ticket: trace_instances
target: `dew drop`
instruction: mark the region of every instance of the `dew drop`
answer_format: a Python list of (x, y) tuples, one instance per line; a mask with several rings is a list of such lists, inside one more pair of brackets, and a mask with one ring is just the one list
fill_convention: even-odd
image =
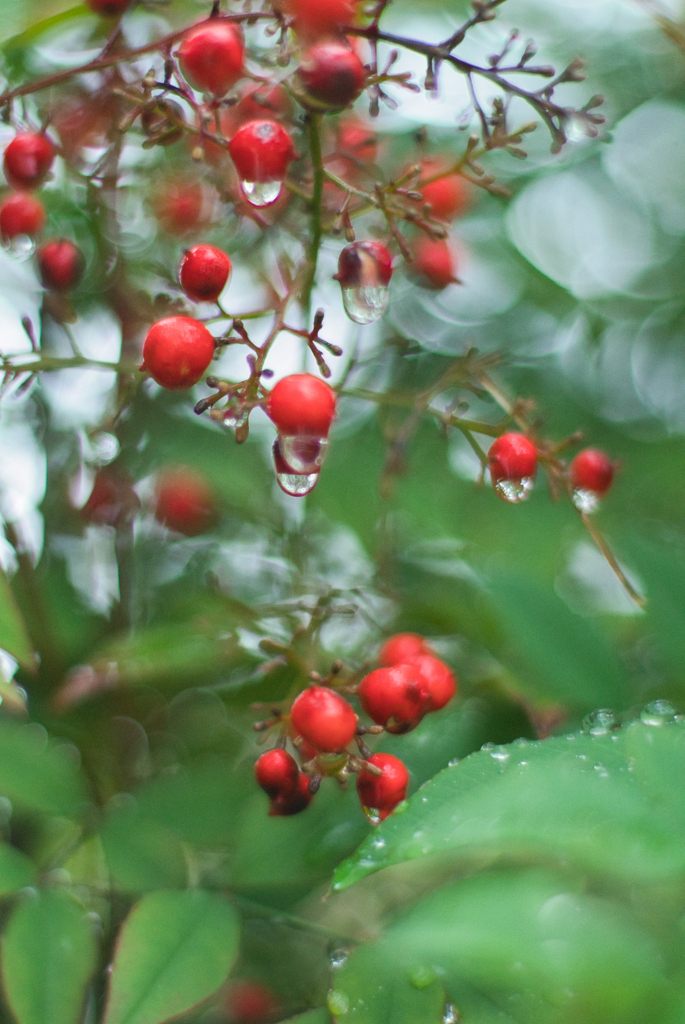
[(583, 719), (581, 728), (583, 733), (594, 736), (601, 736), (609, 734), (617, 724), (615, 713), (610, 709), (599, 709), (590, 713)]
[(267, 206), (275, 202), (280, 195), (283, 184), (283, 180), (270, 180), (272, 181), (258, 182), (241, 181), (241, 188), (249, 204), (256, 207), (262, 207)]
[(490, 752), (494, 748), (494, 744), (490, 740), (482, 745), (480, 749), (485, 752)]
[(293, 471), (281, 454), (279, 440), (277, 438), (273, 446), (273, 453), (277, 483), (285, 493), (291, 496), (302, 497), (310, 493), (315, 486), (319, 478), (319, 471), (304, 473), (297, 473)]
[(502, 479), (497, 481), (494, 485), (496, 491), (501, 498), (510, 503), (519, 503), (524, 501), (529, 497), (534, 485), (534, 478), (531, 476), (518, 479)]
[(237, 428), (245, 424), (248, 418), (248, 411), (238, 405), (234, 405), (226, 410), (222, 418), (223, 425), (228, 428)]
[(600, 496), (594, 491), (583, 488), (576, 488), (573, 492), (572, 499), (575, 506), (582, 514), (590, 514), (596, 511), (600, 504)]
[(302, 474), (319, 473), (328, 451), (328, 439), (305, 434), (300, 435), (280, 435), (278, 440), (280, 452), (282, 457), (294, 473)]
[(328, 993), (327, 998), (328, 1009), (334, 1017), (344, 1015), (349, 1011), (350, 1005), (350, 1000), (346, 993), (332, 988)]
[(460, 762), (460, 758), (455, 757), (448, 762), (448, 767), (453, 767), (457, 766)]
[(367, 287), (361, 286), (342, 289), (343, 304), (348, 317), (356, 323), (363, 325), (371, 323), (379, 319), (386, 310), (388, 302), (388, 288), (380, 285)]
[(500, 762), (506, 761), (510, 756), (510, 752), (502, 745), (495, 745), (489, 752), (491, 757)]
[(445, 1003), (441, 1024), (458, 1024), (461, 1019), (458, 1009), (453, 1003)]
[(437, 975), (435, 970), (432, 966), (426, 965), (420, 965), (410, 969), (409, 974), (409, 979), (412, 986), (418, 989), (422, 989), (428, 987), (436, 979)]
[(643, 709), (640, 716), (642, 722), (647, 725), (658, 726), (675, 722), (676, 715), (676, 711), (673, 705), (669, 702), (665, 700), (656, 700), (647, 704)]
[(19, 262), (27, 261), (34, 253), (36, 248), (36, 242), (29, 236), (25, 234), (20, 234), (3, 242), (3, 248), (11, 258)]
[(330, 964), (332, 969), (335, 970), (341, 968), (346, 962), (349, 956), (349, 950), (341, 948), (333, 951), (330, 957)]
[(116, 436), (106, 431), (101, 431), (91, 438), (91, 451), (88, 459), (95, 464), (103, 466), (108, 464), (114, 460), (118, 455), (120, 451), (120, 443)]

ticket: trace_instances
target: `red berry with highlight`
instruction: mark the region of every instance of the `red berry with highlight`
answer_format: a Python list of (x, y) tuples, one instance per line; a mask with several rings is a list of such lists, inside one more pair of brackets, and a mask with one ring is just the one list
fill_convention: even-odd
[(357, 724), (357, 717), (351, 705), (333, 690), (323, 686), (313, 686), (299, 694), (292, 707), (291, 718), (294, 729), (319, 752), (334, 752), (344, 749), (355, 735)]
[(218, 511), (214, 491), (202, 475), (187, 466), (164, 471), (158, 478), (155, 489), (155, 518), (170, 529), (189, 537), (197, 536), (208, 530), (216, 522)]
[(327, 41), (315, 45), (305, 53), (297, 72), (299, 82), (298, 97), (303, 104), (310, 109), (318, 111), (338, 110), (346, 107), (356, 100), (362, 91), (366, 78), (365, 68), (357, 54), (345, 43), (334, 41)]
[(241, 31), (234, 23), (220, 18), (215, 18), (203, 23), (188, 32), (185, 36), (178, 51), (179, 62), (184, 76), (194, 88), (221, 98), (243, 74), (244, 44)]
[(296, 32), (305, 39), (316, 39), (324, 36), (338, 34), (340, 28), (351, 23), (354, 19), (356, 5), (355, 0), (279, 0), (274, 5), (293, 19)]
[(362, 708), (375, 723), (382, 725), (391, 733), (407, 733), (418, 724), (426, 710), (428, 696), (420, 680), (418, 672), (414, 665), (405, 663), (372, 671), (360, 683), (358, 693)]
[(570, 465), (570, 478), (574, 489), (590, 491), (599, 496), (604, 495), (611, 486), (615, 471), (615, 466), (605, 453), (597, 449), (587, 448), (577, 454)]
[(292, 794), (298, 789), (300, 772), (295, 759), (285, 750), (278, 748), (264, 752), (255, 763), (255, 777), (259, 786), (273, 799), (285, 794)]
[(428, 696), (426, 711), (431, 712), (439, 710), (445, 706), (455, 696), (457, 688), (455, 676), (446, 664), (431, 654), (423, 654), (411, 659), (411, 665), (417, 672), (419, 683), (422, 689)]
[(300, 772), (297, 784), (294, 790), (283, 792), (271, 800), (269, 812), (270, 816), (290, 816), (304, 811), (314, 797), (309, 788), (310, 779), (307, 774)]
[(9, 195), (0, 205), (0, 233), (5, 240), (10, 240), (20, 235), (34, 237), (42, 231), (45, 223), (45, 211), (41, 202), (32, 195), (22, 192), (18, 192)]
[(195, 245), (185, 253), (181, 262), (179, 273), (180, 284), (188, 297), (196, 301), (216, 301), (227, 283), (231, 270), (231, 260), (225, 252), (211, 245)]
[(84, 258), (80, 249), (69, 240), (63, 239), (50, 242), (41, 247), (38, 253), (38, 262), (44, 286), (57, 291), (67, 291), (74, 287), (82, 277), (85, 266)]
[(358, 773), (356, 787), (362, 807), (378, 812), (379, 818), (384, 819), (405, 799), (409, 780), (409, 774), (403, 762), (392, 755), (383, 753), (375, 753), (368, 759), (369, 763), (382, 770), (382, 775), (374, 775), (366, 768)]
[(231, 983), (226, 996), (226, 1009), (233, 1024), (265, 1024), (280, 1017), (280, 1003), (274, 992), (261, 982), (249, 980), (242, 980)]
[(196, 384), (205, 373), (214, 355), (215, 349), (214, 339), (204, 325), (189, 317), (175, 316), (163, 319), (150, 328), (144, 343), (142, 368), (148, 372), (159, 385), (171, 390), (184, 390)]
[(364, 240), (351, 243), (343, 248), (339, 257), (338, 272), (335, 276), (343, 289), (354, 288), (387, 288), (392, 275), (392, 258), (386, 246), (377, 241)]
[(22, 189), (33, 189), (41, 184), (50, 170), (54, 157), (54, 147), (46, 135), (24, 132), (16, 135), (6, 148), (4, 158), (4, 170), (6, 178), (12, 187)]
[(155, 212), (163, 227), (173, 234), (184, 235), (198, 228), (200, 224), (208, 220), (211, 207), (209, 195), (200, 182), (187, 182), (182, 180), (169, 182), (160, 187), (152, 202)]
[(267, 405), (267, 413), (282, 435), (308, 434), (320, 438), (327, 436), (336, 412), (336, 393), (321, 379), (309, 374), (295, 374), (284, 378), (276, 384), (269, 394)]
[(504, 434), (495, 440), (488, 451), (488, 460), (493, 486), (508, 481), (516, 482), (526, 479), (531, 479), (535, 476), (537, 465), (537, 449), (531, 440), (522, 434), (512, 432)]
[(249, 121), (238, 130), (229, 144), (229, 152), (242, 182), (256, 182), (281, 181), (285, 178), (288, 166), (294, 157), (294, 148), (290, 135), (278, 122), (267, 119)]
[(430, 649), (421, 635), (414, 633), (400, 633), (390, 637), (382, 646), (379, 653), (379, 660), (383, 666), (392, 666), (408, 662), (426, 653), (430, 653)]
[(414, 259), (412, 265), (412, 269), (420, 278), (422, 284), (433, 289), (440, 290), (452, 283), (457, 283), (457, 266), (455, 254), (446, 240), (440, 239), (421, 238), (414, 247)]

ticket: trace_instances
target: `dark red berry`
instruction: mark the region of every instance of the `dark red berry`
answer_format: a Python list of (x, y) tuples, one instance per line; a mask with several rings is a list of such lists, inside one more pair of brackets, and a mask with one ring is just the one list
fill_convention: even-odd
[(294, 26), (297, 33), (305, 39), (316, 39), (328, 35), (335, 34), (342, 27), (352, 23), (355, 13), (355, 0), (279, 0), (275, 5), (294, 20)]
[(6, 148), (4, 158), (4, 170), (7, 180), (12, 187), (22, 189), (33, 189), (41, 184), (50, 170), (54, 157), (54, 147), (45, 135), (28, 132), (24, 132), (16, 135)]
[(0, 233), (5, 240), (10, 240), (20, 235), (34, 237), (42, 231), (45, 223), (45, 213), (42, 203), (35, 197), (23, 192), (18, 192), (9, 195), (0, 206)]
[(574, 488), (590, 491), (599, 496), (604, 495), (611, 486), (616, 468), (606, 454), (597, 449), (587, 448), (577, 454), (570, 465), (570, 474), (571, 482)]
[(374, 163), (377, 157), (378, 149), (378, 137), (373, 130), (367, 127), (357, 117), (348, 117), (340, 123), (338, 130), (338, 148), (340, 152), (362, 163)]
[(269, 812), (270, 816), (290, 816), (301, 812), (307, 807), (313, 798), (313, 794), (310, 792), (309, 785), (310, 780), (308, 774), (300, 773), (296, 788), (291, 791), (282, 793), (271, 800)]
[(132, 0), (87, 0), (88, 7), (95, 13), (105, 17), (113, 17), (121, 15), (131, 6)]
[(280, 1003), (274, 992), (260, 981), (241, 980), (231, 983), (226, 995), (226, 1009), (232, 1024), (264, 1024), (280, 1018)]
[(85, 266), (84, 258), (80, 249), (69, 240), (63, 239), (50, 242), (41, 247), (38, 253), (38, 262), (44, 286), (59, 291), (67, 291), (74, 287), (81, 279)]
[[(422, 194), (424, 201), (430, 203), (431, 209), (431, 216), (440, 220), (449, 221), (465, 210), (469, 203), (471, 195), (471, 189), (467, 180), (460, 174), (451, 173), (423, 185), (419, 183), (416, 187)], [(442, 169), (440, 161), (434, 160), (426, 160), (421, 163), (423, 179), (433, 178)]]
[(155, 489), (155, 518), (170, 529), (189, 537), (197, 536), (209, 529), (216, 521), (218, 509), (214, 492), (203, 476), (187, 466), (165, 470), (158, 478)]
[(229, 152), (242, 182), (257, 183), (283, 181), (286, 175), (288, 166), (294, 157), (294, 148), (290, 135), (278, 122), (267, 119), (249, 121), (238, 130), (229, 144)]
[(423, 637), (415, 633), (400, 633), (390, 637), (382, 646), (379, 653), (379, 660), (383, 666), (392, 666), (410, 661), (426, 653), (430, 653), (430, 649), (427, 645)]
[(520, 481), (521, 479), (534, 477), (537, 465), (537, 449), (531, 440), (521, 433), (505, 433), (495, 440), (488, 451), (488, 461), (493, 485), (502, 481)]
[(418, 671), (414, 665), (405, 663), (389, 667), (376, 669), (363, 678), (359, 686), (358, 693), (362, 708), (375, 723), (382, 725), (391, 733), (403, 733), (411, 730), (419, 723), (427, 708), (428, 695), (420, 681)]
[(327, 41), (315, 45), (306, 52), (297, 71), (298, 85), (298, 97), (303, 104), (310, 109), (319, 111), (338, 110), (347, 107), (361, 94), (366, 78), (365, 68), (357, 54), (345, 43), (336, 41)]
[(199, 225), (209, 219), (208, 211), (211, 206), (208, 195), (200, 182), (174, 181), (161, 185), (152, 202), (157, 216), (165, 229), (173, 234), (182, 235), (197, 229)]
[(294, 758), (285, 750), (277, 748), (265, 752), (258, 759), (255, 765), (255, 777), (258, 784), (267, 794), (272, 799), (284, 794), (291, 794), (297, 789), (300, 775), (298, 766)]
[(412, 269), (419, 277), (422, 284), (433, 289), (440, 290), (452, 283), (459, 283), (456, 276), (457, 268), (455, 254), (446, 240), (440, 239), (421, 238), (414, 247), (414, 259), (412, 265)]
[(405, 799), (409, 780), (408, 772), (402, 761), (392, 755), (383, 753), (375, 753), (368, 759), (370, 763), (382, 770), (382, 774), (378, 776), (365, 769), (358, 773), (356, 785), (358, 794), (362, 807), (377, 813), (380, 819), (384, 819)]
[(185, 252), (180, 266), (179, 277), (182, 288), (189, 297), (196, 301), (216, 301), (228, 281), (231, 270), (231, 260), (225, 252), (211, 245), (196, 245)]
[(380, 242), (366, 240), (354, 242), (344, 247), (339, 256), (338, 272), (335, 276), (343, 289), (352, 288), (375, 288), (388, 286), (392, 275), (392, 258), (385, 245)]
[(87, 522), (100, 525), (116, 526), (132, 516), (139, 508), (140, 502), (126, 474), (114, 467), (108, 467), (97, 471), (90, 496), (79, 512)]
[(455, 676), (446, 664), (428, 652), (413, 658), (410, 663), (417, 671), (419, 683), (423, 692), (428, 694), (428, 700), (426, 711), (430, 712), (440, 710), (454, 697), (457, 689)]
[(327, 436), (336, 412), (336, 393), (321, 379), (309, 374), (295, 374), (284, 378), (276, 384), (269, 394), (267, 404), (267, 413), (281, 434), (286, 435), (308, 434), (314, 437), (323, 438)]
[(206, 371), (215, 353), (215, 344), (212, 336), (204, 325), (192, 318), (181, 316), (164, 318), (152, 326), (148, 332), (143, 349), (143, 364), (141, 368), (149, 373), (157, 383), (168, 389), (175, 390), (187, 389), (197, 383)]
[(292, 723), (295, 730), (319, 752), (334, 752), (344, 749), (355, 735), (357, 724), (357, 717), (351, 705), (333, 690), (323, 686), (313, 686), (300, 693), (293, 704), (291, 714)]
[(194, 88), (221, 97), (234, 85), (243, 74), (244, 44), (241, 31), (234, 23), (220, 18), (216, 18), (205, 22), (190, 30), (185, 36), (178, 51), (179, 62), (184, 76)]

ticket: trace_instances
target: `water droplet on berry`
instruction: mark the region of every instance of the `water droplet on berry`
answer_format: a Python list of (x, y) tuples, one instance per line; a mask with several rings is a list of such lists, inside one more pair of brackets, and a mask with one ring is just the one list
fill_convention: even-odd
[(494, 486), (499, 496), (509, 503), (519, 503), (524, 501), (529, 497), (534, 485), (534, 477), (524, 477), (520, 479), (502, 479), (497, 481)]
[(89, 461), (102, 466), (106, 465), (113, 461), (118, 455), (120, 451), (120, 444), (116, 436), (108, 432), (104, 431), (95, 435), (91, 440), (91, 452), (89, 457)]
[(387, 308), (388, 300), (388, 288), (383, 286), (376, 286), (366, 287), (361, 286), (342, 289), (343, 304), (346, 312), (350, 319), (362, 326), (373, 322), (380, 318)]
[(302, 497), (310, 493), (315, 487), (319, 477), (318, 472), (305, 474), (285, 473), (276, 472), (276, 477), (278, 484), (285, 493), (291, 496)]
[(640, 716), (641, 720), (644, 724), (655, 726), (661, 726), (675, 722), (676, 714), (675, 709), (671, 703), (665, 700), (656, 700), (647, 704), (643, 709)]
[(333, 970), (341, 968), (346, 962), (349, 956), (349, 950), (341, 948), (334, 950), (330, 957), (330, 965)]
[(441, 1024), (458, 1024), (460, 1017), (457, 1007), (452, 1003), (446, 1003), (443, 1012)]
[(427, 965), (420, 965), (410, 969), (409, 976), (410, 982), (415, 988), (420, 989), (426, 988), (436, 979), (437, 975), (434, 967)]
[(279, 435), (279, 449), (282, 457), (294, 473), (308, 474), (319, 472), (327, 454), (328, 448), (328, 439), (304, 434), (301, 435)]
[(10, 257), (18, 262), (23, 262), (30, 258), (34, 253), (36, 248), (36, 243), (31, 237), (25, 234), (19, 234), (3, 242), (3, 248)]
[(576, 488), (573, 492), (572, 499), (575, 506), (582, 514), (590, 514), (596, 511), (600, 504), (600, 496), (594, 491), (583, 488)]
[(251, 205), (258, 207), (263, 207), (274, 203), (278, 198), (282, 189), (283, 181), (279, 180), (273, 180), (260, 182), (241, 181), (241, 187), (247, 201)]
[(328, 1009), (334, 1017), (340, 1016), (345, 1014), (349, 1011), (350, 1005), (350, 1001), (348, 995), (340, 990), (332, 989), (328, 992), (327, 999)]
[(381, 818), (379, 810), (375, 808), (370, 808), (362, 805), (363, 812), (369, 821), (373, 826), (380, 824)]
[(582, 731), (587, 734), (595, 736), (607, 735), (617, 724), (615, 715), (613, 711), (609, 709), (599, 709), (588, 714), (582, 721)]

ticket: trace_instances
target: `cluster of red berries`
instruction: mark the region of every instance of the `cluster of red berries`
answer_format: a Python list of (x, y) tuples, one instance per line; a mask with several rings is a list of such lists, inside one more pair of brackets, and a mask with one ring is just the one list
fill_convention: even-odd
[[(257, 731), (271, 730), (279, 732), (278, 746), (260, 755), (255, 766), (255, 778), (270, 798), (270, 814), (291, 815), (306, 809), (319, 787), (322, 777), (335, 777), (343, 786), (350, 774), (356, 774), (357, 793), (364, 811), (374, 824), (387, 817), (406, 797), (409, 775), (403, 762), (393, 755), (368, 751), (363, 736), (369, 733), (406, 733), (417, 726), (425, 714), (437, 711), (446, 706), (456, 692), (456, 679), (448, 666), (434, 655), (422, 637), (412, 633), (394, 635), (382, 646), (379, 657), (382, 666), (366, 675), (357, 686), (346, 685), (343, 692), (356, 694), (363, 710), (375, 725), (361, 726), (353, 706), (337, 691), (334, 684), (341, 667), (337, 663), (327, 681), (318, 679), (295, 698), (287, 715), (276, 709), (274, 719), (256, 724)], [(285, 749), (288, 738), (293, 744), (302, 765)], [(359, 754), (353, 754), (347, 749), (355, 739)]]
[[(488, 454), (488, 462), (493, 488), (504, 501), (515, 503), (525, 500), (531, 492), (535, 478), (538, 460), (538, 451), (533, 441), (523, 434), (512, 432), (499, 436), (493, 443)], [(566, 474), (566, 478), (573, 502), (582, 513), (589, 513), (595, 510), (600, 500), (610, 489), (617, 466), (603, 452), (594, 448), (587, 448), (578, 453), (572, 461)]]

